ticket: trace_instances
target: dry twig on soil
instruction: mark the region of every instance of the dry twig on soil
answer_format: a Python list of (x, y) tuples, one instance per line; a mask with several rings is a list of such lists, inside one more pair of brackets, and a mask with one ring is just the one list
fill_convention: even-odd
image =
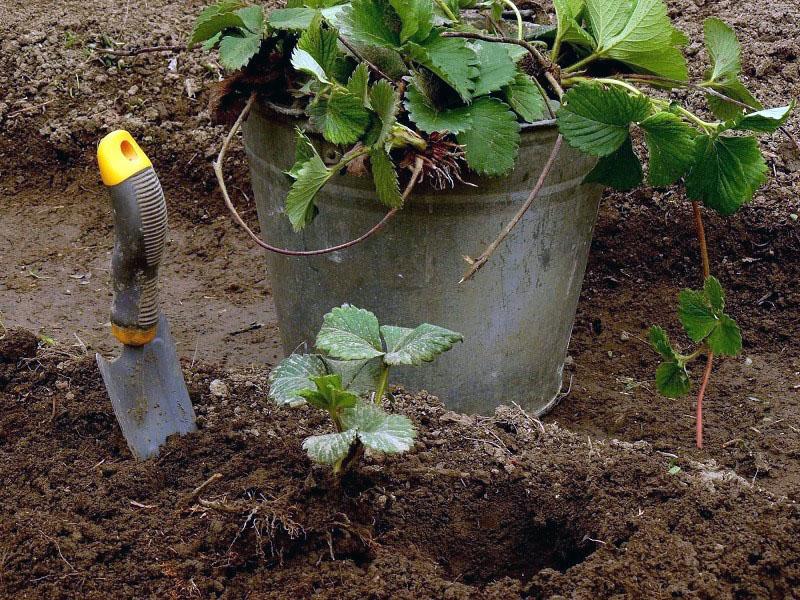
[(103, 54), (119, 57), (135, 56), (147, 53), (162, 52), (171, 52), (175, 53), (182, 52), (188, 49), (186, 45), (166, 45), (162, 46), (158, 46), (134, 48), (122, 50), (116, 50), (109, 48), (95, 48), (95, 50)]

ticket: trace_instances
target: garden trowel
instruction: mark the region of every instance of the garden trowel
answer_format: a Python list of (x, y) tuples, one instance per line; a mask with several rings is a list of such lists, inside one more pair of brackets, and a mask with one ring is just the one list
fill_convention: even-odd
[(145, 459), (157, 453), (167, 437), (175, 433), (185, 434), (196, 429), (194, 413), (166, 319), (159, 309), (158, 270), (165, 246), (167, 226), (166, 205), (161, 185), (150, 161), (129, 133), (120, 129), (107, 135), (98, 145), (98, 162), (103, 183), (108, 187), (114, 216), (115, 242), (111, 265), (113, 296), (111, 311), (111, 332), (124, 346), (120, 357), (109, 362), (97, 353), (96, 359), (124, 437), (136, 458)]

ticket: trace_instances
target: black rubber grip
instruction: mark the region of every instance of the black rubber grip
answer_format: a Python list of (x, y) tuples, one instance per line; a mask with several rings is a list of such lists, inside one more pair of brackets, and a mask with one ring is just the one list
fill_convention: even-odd
[(109, 188), (114, 216), (115, 242), (111, 266), (113, 293), (111, 324), (127, 329), (149, 330), (157, 325), (159, 313), (158, 270), (162, 258), (166, 239), (167, 223), (166, 204), (159, 180), (153, 168), (149, 167), (118, 184)]

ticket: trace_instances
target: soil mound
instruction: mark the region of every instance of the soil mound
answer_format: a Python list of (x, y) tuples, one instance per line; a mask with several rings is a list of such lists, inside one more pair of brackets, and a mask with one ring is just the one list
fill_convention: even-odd
[[(308, 461), (300, 446), (303, 437), (329, 426), (317, 411), (281, 409), (267, 403), (265, 373), (217, 372), (201, 366), (186, 374), (201, 429), (197, 433), (170, 440), (157, 459), (142, 463), (131, 460), (91, 357), (69, 358), (44, 350), (31, 360), (13, 349), (26, 345), (24, 333), (8, 331), (2, 345), (3, 361), (14, 366), (0, 392), (0, 551), (0, 596), (21, 598), (190, 597), (251, 598), (500, 599), (535, 597), (603, 598), (608, 597), (786, 598), (800, 595), (800, 512), (795, 504), (760, 493), (739, 477), (696, 463), (674, 463), (645, 443), (600, 442), (536, 421), (516, 408), (501, 407), (493, 418), (471, 417), (449, 412), (431, 395), (396, 392), (389, 408), (410, 415), (420, 430), (417, 445), (408, 457), (368, 456), (359, 470), (338, 481)], [(221, 377), (229, 390), (224, 398), (209, 394), (209, 382)]]

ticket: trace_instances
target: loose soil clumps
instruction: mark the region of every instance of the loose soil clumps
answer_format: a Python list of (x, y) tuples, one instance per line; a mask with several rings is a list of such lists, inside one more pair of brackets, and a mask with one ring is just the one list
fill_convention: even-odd
[[(221, 598), (405, 598), (492, 599), (556, 597), (599, 598), (609, 597), (784, 598), (800, 595), (800, 512), (795, 504), (754, 490), (747, 481), (709, 465), (679, 462), (680, 469), (646, 443), (598, 442), (534, 420), (517, 408), (501, 407), (493, 417), (473, 417), (449, 412), (431, 395), (396, 392), (388, 408), (411, 416), (420, 432), (413, 454), (400, 458), (369, 454), (360, 469), (337, 482), (326, 468), (313, 466), (300, 447), (301, 439), (328, 426), (316, 411), (279, 409), (266, 401), (266, 373), (218, 372), (199, 366), (186, 375), (201, 425), (198, 433), (170, 439), (158, 458), (141, 464), (130, 458), (91, 356), (69, 357), (49, 351), (13, 353), (27, 334), (9, 331), (2, 342), (3, 363), (14, 367), (0, 385), (0, 552), (0, 596), (25, 598), (100, 597)], [(227, 393), (210, 394), (209, 383), (219, 377), (227, 384)], [(217, 473), (221, 474), (198, 492), (197, 487)]]

